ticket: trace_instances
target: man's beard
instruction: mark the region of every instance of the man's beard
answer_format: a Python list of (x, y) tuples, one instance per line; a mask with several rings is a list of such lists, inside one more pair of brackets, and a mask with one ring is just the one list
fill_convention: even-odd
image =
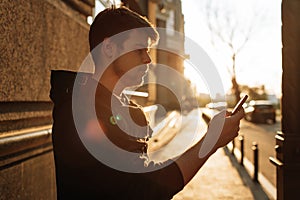
[(123, 70), (121, 66), (115, 66), (114, 69), (115, 73), (119, 76), (119, 80), (125, 84), (123, 85), (127, 87), (125, 88), (135, 88), (139, 87), (143, 85), (149, 69), (148, 65), (142, 65), (144, 66), (139, 66), (136, 68), (131, 69), (133, 70), (127, 71)]

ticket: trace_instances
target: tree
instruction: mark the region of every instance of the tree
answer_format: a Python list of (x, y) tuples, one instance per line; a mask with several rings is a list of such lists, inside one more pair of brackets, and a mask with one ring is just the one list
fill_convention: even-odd
[[(235, 96), (236, 103), (240, 99), (240, 95), (241, 91), (237, 80), (236, 71), (236, 60), (239, 55), (241, 51), (245, 46), (254, 32), (254, 29), (259, 21), (263, 17), (259, 15), (258, 10), (249, 6), (248, 7), (244, 5), (245, 1), (229, 0), (207, 0), (206, 3), (204, 13), (205, 13), (207, 26), (209, 30), (211, 38), (211, 43), (217, 50), (222, 48), (222, 51), (227, 53), (226, 55), (231, 59), (231, 63), (226, 66), (229, 73), (231, 77), (232, 88), (232, 92)], [(243, 6), (245, 11), (247, 14), (240, 10)]]
[(266, 100), (268, 95), (264, 85), (262, 85), (254, 87), (250, 87), (247, 85), (240, 85), (240, 89), (243, 93), (247, 93), (249, 96), (250, 97), (249, 100)]

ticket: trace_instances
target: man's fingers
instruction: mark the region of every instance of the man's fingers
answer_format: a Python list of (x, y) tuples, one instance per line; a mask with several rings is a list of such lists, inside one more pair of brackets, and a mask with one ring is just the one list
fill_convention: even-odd
[(234, 119), (236, 120), (240, 120), (245, 116), (245, 112), (243, 108), (241, 109), (235, 114), (230, 117)]
[(230, 112), (226, 110), (226, 117), (231, 116), (231, 112)]

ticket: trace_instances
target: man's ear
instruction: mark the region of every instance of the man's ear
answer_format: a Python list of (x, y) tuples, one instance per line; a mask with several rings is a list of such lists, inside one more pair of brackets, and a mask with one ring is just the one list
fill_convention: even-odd
[(114, 54), (115, 49), (113, 48), (115, 48), (115, 44), (112, 42), (110, 38), (105, 38), (103, 42), (102, 43), (102, 51), (104, 55), (108, 58), (112, 58)]

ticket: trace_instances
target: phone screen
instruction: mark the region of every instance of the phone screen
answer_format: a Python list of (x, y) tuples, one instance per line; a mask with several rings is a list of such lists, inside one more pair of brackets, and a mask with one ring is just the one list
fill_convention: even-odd
[(237, 113), (241, 108), (243, 104), (244, 104), (248, 97), (248, 95), (245, 95), (244, 97), (239, 100), (239, 101), (233, 109), (231, 113), (231, 115), (233, 115)]

